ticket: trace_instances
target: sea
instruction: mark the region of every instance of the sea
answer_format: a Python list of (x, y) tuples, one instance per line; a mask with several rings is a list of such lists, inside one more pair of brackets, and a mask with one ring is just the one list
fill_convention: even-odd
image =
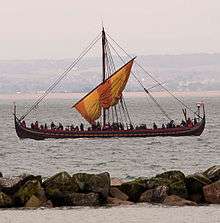
[[(176, 137), (132, 138), (88, 139), (50, 139), (39, 141), (29, 139), (21, 140), (17, 137), (14, 127), (13, 112), (13, 105), (15, 101), (18, 116), (25, 114), (39, 95), (35, 94), (16, 94), (10, 95), (0, 94), (0, 171), (5, 176), (15, 176), (29, 173), (46, 177), (65, 170), (71, 174), (79, 172), (96, 173), (109, 172), (112, 177), (116, 177), (127, 181), (139, 177), (150, 177), (168, 170), (182, 170), (186, 175), (202, 171), (212, 166), (220, 163), (220, 92), (189, 92), (177, 94), (180, 99), (193, 110), (197, 112), (197, 103), (204, 103), (206, 114), (206, 128), (201, 136)], [(45, 208), (35, 209), (0, 209), (0, 223), (48, 222), (131, 222), (162, 222), (166, 223), (181, 222), (215, 223), (220, 222), (220, 205), (208, 205), (196, 207), (169, 207), (161, 205), (139, 204), (128, 206), (91, 208), (69, 207), (49, 209)], [(65, 127), (72, 124), (78, 125), (82, 122), (86, 123), (71, 106), (80, 98), (81, 94), (59, 93), (50, 96), (32, 111), (26, 118), (26, 124), (37, 121), (41, 124), (47, 123), (48, 125), (53, 121), (57, 125), (60, 121)], [(152, 128), (154, 122), (159, 126), (166, 124), (168, 120), (151, 100), (146, 95), (138, 93), (126, 93), (125, 99), (132, 122), (138, 124), (146, 124), (148, 128)], [(163, 93), (159, 94), (155, 93), (155, 99), (178, 125), (183, 118), (182, 107), (174, 98)], [(187, 115), (194, 119), (194, 114), (189, 111)]]

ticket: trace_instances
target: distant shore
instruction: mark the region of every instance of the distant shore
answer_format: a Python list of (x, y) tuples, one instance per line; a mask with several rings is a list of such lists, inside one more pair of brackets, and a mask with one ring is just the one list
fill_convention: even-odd
[[(9, 100), (13, 101), (22, 100), (33, 100), (42, 95), (44, 93), (22, 93), (18, 92), (20, 93), (0, 93), (0, 100)], [(220, 91), (197, 91), (193, 92), (189, 91), (190, 92), (173, 92), (174, 95), (180, 97), (178, 96), (185, 97), (215, 97), (220, 96)], [(48, 99), (66, 99), (79, 98), (86, 94), (87, 93), (79, 93), (61, 92), (63, 93), (58, 92), (56, 93), (52, 93), (48, 95)], [(140, 97), (145, 97), (147, 93), (141, 92), (126, 92), (125, 91), (124, 96), (129, 98)], [(154, 97), (169, 97), (170, 95), (166, 92), (153, 92)]]

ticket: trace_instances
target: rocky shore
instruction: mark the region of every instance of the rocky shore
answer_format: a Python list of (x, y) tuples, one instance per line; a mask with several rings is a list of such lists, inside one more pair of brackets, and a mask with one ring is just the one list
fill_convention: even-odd
[(150, 178), (138, 178), (128, 182), (115, 178), (111, 178), (109, 173), (106, 172), (98, 174), (78, 173), (71, 175), (66, 172), (61, 172), (49, 178), (45, 179), (40, 176), (29, 175), (25, 175), (13, 177), (4, 177), (0, 172), (0, 208), (23, 207), (29, 208), (48, 207), (48, 208), (66, 206), (79, 206), (128, 205), (143, 202), (158, 204), (180, 206), (189, 205), (193, 206), (207, 204), (220, 204), (220, 165), (215, 165), (202, 172), (186, 176), (181, 171), (173, 170), (162, 173)]

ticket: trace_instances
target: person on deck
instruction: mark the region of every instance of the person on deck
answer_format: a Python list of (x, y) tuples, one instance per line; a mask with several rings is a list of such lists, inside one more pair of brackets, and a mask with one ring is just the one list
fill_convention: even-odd
[(132, 123), (130, 123), (130, 130), (134, 130), (134, 125), (133, 127)]
[(162, 125), (162, 129), (165, 129), (165, 125), (163, 123)]
[(77, 125), (75, 128), (75, 131), (79, 131), (79, 127)]
[(188, 118), (187, 121), (187, 127), (191, 128), (192, 126), (193, 128), (193, 124), (190, 118)]
[(39, 129), (38, 122), (39, 121), (36, 121), (34, 127), (35, 129)]
[(157, 126), (155, 122), (153, 124), (153, 129), (157, 129)]
[(22, 122), (22, 126), (25, 127), (26, 127), (26, 124), (24, 120)]
[(55, 129), (55, 125), (54, 122), (51, 122), (51, 129)]
[(181, 127), (185, 127), (186, 126), (186, 122), (183, 120), (182, 120), (180, 125)]
[(80, 131), (84, 131), (84, 126), (82, 122), (80, 125)]
[(34, 129), (34, 125), (35, 124), (31, 123), (31, 129)]
[(195, 116), (194, 121), (194, 125), (198, 124), (197, 123), (197, 120)]
[(60, 122), (58, 128), (59, 130), (63, 130), (63, 126)]

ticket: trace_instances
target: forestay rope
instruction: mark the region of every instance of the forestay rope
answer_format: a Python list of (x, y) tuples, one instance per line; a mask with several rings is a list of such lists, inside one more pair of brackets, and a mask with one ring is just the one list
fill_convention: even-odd
[(60, 81), (64, 79), (67, 75), (78, 63), (88, 52), (97, 42), (101, 37), (101, 33), (99, 33), (90, 43), (87, 48), (84, 49), (81, 53), (69, 66), (61, 75), (59, 75), (55, 82), (49, 86), (49, 87), (44, 93), (44, 94), (39, 97), (28, 110), (19, 120), (21, 121), (22, 120), (34, 109), (35, 109), (44, 98), (58, 85)]

